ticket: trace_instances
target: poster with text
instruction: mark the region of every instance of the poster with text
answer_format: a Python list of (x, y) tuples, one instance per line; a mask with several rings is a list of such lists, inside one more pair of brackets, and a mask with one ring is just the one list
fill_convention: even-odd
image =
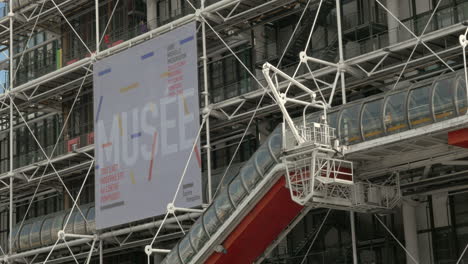
[[(178, 207), (193, 207), (201, 204), (201, 161), (199, 143), (193, 148), (199, 128), (199, 114), (196, 31), (195, 22), (176, 29), (117, 54), (98, 61), (94, 64), (94, 101), (95, 135), (95, 183), (96, 227), (101, 229), (164, 214), (168, 203), (172, 202), (184, 169), (188, 162), (187, 171), (174, 204)], [(193, 147), (192, 158), (188, 160)]]

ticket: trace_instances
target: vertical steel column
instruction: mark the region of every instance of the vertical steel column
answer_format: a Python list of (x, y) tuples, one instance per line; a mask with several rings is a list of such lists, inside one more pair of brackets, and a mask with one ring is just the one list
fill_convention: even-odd
[(345, 75), (343, 67), (344, 62), (344, 58), (343, 43), (342, 36), (341, 15), (341, 7), (340, 0), (336, 0), (336, 6), (337, 26), (338, 41), (339, 49), (339, 58), (338, 69), (340, 72), (341, 77), (342, 101), (343, 104), (346, 104), (346, 100), (345, 81)]
[(410, 203), (415, 203), (412, 201), (403, 201), (402, 206), (402, 213), (405, 243), (406, 249), (409, 253), (406, 257), (407, 264), (419, 264), (419, 251), (418, 240), (417, 227), (416, 210), (415, 206)]
[(9, 238), (9, 255), (13, 255), (13, 212), (14, 214), (13, 205), (13, 180), (14, 182), (13, 173), (13, 111), (13, 100), (11, 91), (13, 90), (14, 69), (13, 62), (13, 14), (13, 0), (9, 0), (9, 22), (10, 26), (9, 39), (10, 43), (9, 44), (9, 87), (8, 91), (4, 91), (9, 94), (10, 104), (10, 119), (9, 126), (10, 133), (9, 138), (10, 166), (9, 175), (10, 179), (9, 186), (9, 227), (10, 231)]
[(357, 251), (357, 245), (355, 229), (355, 213), (351, 211), (350, 212), (350, 220), (351, 228), (352, 246), (353, 260), (353, 264), (358, 264)]
[(103, 242), (101, 238), (99, 238), (99, 263), (102, 264), (103, 264)]
[(95, 0), (95, 11), (96, 23), (95, 21), (96, 32), (95, 36), (96, 38), (96, 45), (95, 52), (96, 56), (99, 52), (100, 50), (99, 43), (100, 45), (100, 39), (99, 16), (99, 0)]
[[(206, 44), (206, 28), (205, 21), (203, 18), (201, 22), (202, 24), (202, 40), (203, 58), (202, 56), (203, 64), (203, 68), (204, 88), (203, 92), (205, 105), (203, 115), (209, 115), (209, 110), (208, 106), (210, 102), (209, 101), (208, 80), (208, 76)], [(211, 154), (210, 131), (210, 127), (209, 116), (205, 120), (206, 134), (206, 146), (205, 144), (207, 159), (207, 174), (208, 196), (208, 204), (212, 203), (212, 186), (211, 163)], [(201, 0), (201, 9), (203, 12), (205, 5), (205, 0)], [(199, 15), (203, 15), (201, 11)]]

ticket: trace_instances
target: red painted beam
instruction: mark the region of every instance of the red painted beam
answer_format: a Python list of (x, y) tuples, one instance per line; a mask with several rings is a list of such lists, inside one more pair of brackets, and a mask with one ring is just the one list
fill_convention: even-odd
[(291, 200), (290, 194), (289, 190), (285, 187), (285, 178), (281, 177), (268, 192), (239, 224), (222, 244), (227, 251), (227, 254), (219, 253), (213, 253), (205, 263), (208, 264), (249, 264), (254, 262), (266, 249), (271, 243), (288, 225), (300, 212), (303, 207)]
[(468, 128), (464, 128), (459, 130), (449, 132), (448, 135), (448, 144), (451, 145), (457, 146), (459, 147), (468, 148)]

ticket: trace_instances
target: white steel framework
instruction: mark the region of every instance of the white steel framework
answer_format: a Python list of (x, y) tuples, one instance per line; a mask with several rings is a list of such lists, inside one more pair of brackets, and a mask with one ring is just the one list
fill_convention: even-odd
[[(211, 152), (211, 133), (217, 129), (248, 121), (242, 140), (256, 117), (281, 110), (293, 139), (287, 138), (286, 142), (298, 142), (294, 147), (285, 147), (290, 151), (284, 160), (290, 176), (289, 186), (293, 197), (301, 204), (308, 204), (312, 199), (314, 206), (343, 209), (351, 207), (358, 211), (394, 208), (401, 196), (398, 173), (385, 182), (376, 184), (355, 181), (352, 163), (331, 157), (337, 153), (348, 155), (400, 141), (396, 136), (384, 138), (379, 141), (367, 142), (346, 148), (334, 142), (333, 128), (326, 125), (326, 112), (336, 102), (335, 97), (341, 87), (341, 103), (346, 104), (348, 94), (363, 85), (386, 79), (398, 72), (398, 77), (392, 84), (394, 90), (409, 71), (419, 64), (439, 63), (451, 72), (461, 65), (465, 70), (466, 78), (466, 26), (462, 23), (454, 24), (444, 29), (426, 33), (429, 24), (436, 13), (441, 1), (436, 5), (427, 23), (419, 36), (409, 28), (379, 0), (374, 2), (381, 7), (410, 34), (413, 38), (356, 57), (346, 58), (344, 54), (340, 1), (336, 0), (338, 48), (339, 61), (329, 61), (309, 56), (306, 49), (299, 54), (300, 62), (292, 76), (267, 62), (264, 67), (265, 84), (243, 64), (253, 79), (263, 88), (217, 103), (211, 103), (208, 82), (208, 38), (217, 38), (242, 63), (221, 33), (228, 30), (236, 31), (243, 20), (256, 17), (256, 12), (267, 12), (277, 6), (290, 4), (295, 1), (275, 0), (266, 1), (262, 4), (242, 10), (242, 0), (224, 0), (208, 5), (202, 0), (199, 9), (187, 1), (194, 9), (192, 13), (104, 50), (99, 49), (104, 37), (99, 28), (99, 1), (95, 0), (95, 52), (83, 40), (67, 18), (67, 12), (78, 6), (81, 1), (64, 1), (44, 0), (14, 11), (14, 1), (10, 0), (8, 16), (0, 20), (0, 37), (4, 45), (8, 45), (8, 86), (4, 94), (0, 95), (0, 113), (9, 120), (4, 130), (9, 134), (9, 172), (0, 176), (1, 185), (0, 190), (8, 192), (8, 199), (1, 201), (0, 205), (9, 207), (9, 233), (8, 250), (0, 248), (4, 256), (0, 260), (5, 263), (12, 263), (19, 258), (33, 264), (39, 253), (46, 256), (41, 263), (50, 263), (49, 258), (57, 249), (69, 249), (71, 260), (79, 262), (71, 246), (86, 245), (88, 251), (82, 256), (88, 264), (93, 255), (99, 255), (102, 264), (103, 241), (118, 240), (117, 247), (132, 246), (127, 242), (135, 233), (152, 228), (158, 228), (152, 239), (144, 239), (131, 242), (141, 246), (151, 244), (145, 249), (149, 256), (152, 252), (167, 253), (167, 249), (153, 249), (153, 244), (160, 238), (171, 237), (171, 234), (160, 235), (164, 226), (173, 225), (184, 234), (187, 229), (183, 222), (193, 220), (203, 211), (176, 207), (173, 200), (169, 205), (166, 216), (153, 222), (93, 235), (82, 235), (65, 232), (70, 214), (54, 245), (24, 252), (13, 252), (15, 237), (19, 234), (13, 234), (14, 222), (15, 192), (31, 188), (35, 189), (30, 200), (30, 206), (38, 193), (49, 189), (43, 184), (49, 181), (57, 181), (73, 202), (72, 211), (76, 210), (86, 219), (77, 202), (94, 164), (93, 145), (76, 149), (72, 152), (59, 157), (53, 156), (59, 143), (55, 143), (51, 153), (45, 150), (30, 128), (25, 109), (28, 105), (41, 103), (46, 98), (62, 94), (66, 91), (76, 91), (72, 105), (59, 133), (63, 133), (84, 86), (91, 83), (92, 63), (177, 27), (196, 20), (201, 23), (203, 89), (201, 87), (204, 102), (203, 121), (197, 140), (204, 136), (204, 147), (207, 156), (208, 204), (216, 195), (217, 190), (212, 191)], [(61, 16), (91, 56), (23, 84), (15, 86), (15, 78), (25, 53), (14, 54), (14, 45), (17, 38), (15, 34), (25, 33), (29, 35), (28, 43), (39, 22), (55, 16)], [(25, 126), (45, 157), (44, 161), (15, 169), (13, 161), (14, 151), (14, 129), (18, 126)], [(452, 129), (467, 124), (466, 115), (456, 119), (407, 132), (409, 138)], [(63, 180), (71, 171), (86, 171), (78, 195), (72, 195)], [(310, 105), (325, 111), (324, 123), (315, 123), (310, 127), (305, 126), (305, 111)], [(298, 126), (288, 113), (296, 106), (305, 107), (303, 127)], [(446, 40), (442, 48), (435, 49), (433, 43), (464, 32), (456, 45)], [(320, 0), (310, 33), (305, 47), (309, 46), (324, 0)], [(311, 144), (318, 148), (311, 152), (312, 158), (304, 159), (302, 144)], [(71, 161), (78, 158), (82, 160), (77, 164), (72, 166), (59, 166), (60, 161)], [(413, 59), (419, 45), (430, 52)], [(410, 55), (403, 60), (394, 59), (394, 55), (411, 51)], [(468, 156), (467, 152), (461, 152), (447, 159), (452, 160)], [(374, 176), (384, 171), (379, 167), (363, 176)], [(460, 48), (462, 44), (463, 62), (457, 62)], [(401, 164), (395, 164), (390, 170), (399, 172)], [(14, 58), (20, 56), (16, 70)], [(313, 91), (306, 86), (311, 84), (315, 86)], [(222, 236), (221, 231), (217, 238), (218, 243)], [(234, 159), (235, 154), (229, 163), (228, 170)], [(324, 66), (318, 69), (314, 68), (319, 64)], [(300, 19), (306, 14), (305, 8)], [(326, 154), (320, 153), (322, 147)], [(300, 67), (306, 68), (300, 73)]]

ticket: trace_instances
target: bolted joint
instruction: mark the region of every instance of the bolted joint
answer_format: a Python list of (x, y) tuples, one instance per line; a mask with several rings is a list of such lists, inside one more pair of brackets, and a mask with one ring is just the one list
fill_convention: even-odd
[(338, 65), (337, 70), (341, 72), (346, 72), (346, 67), (347, 67), (345, 63), (341, 62), (338, 62), (337, 65), (337, 67)]
[(315, 102), (317, 96), (315, 92), (311, 93), (310, 95), (312, 102)]
[(167, 212), (171, 214), (174, 214), (175, 212), (175, 207), (173, 203), (168, 203), (167, 208)]
[(196, 9), (195, 12), (195, 17), (198, 19), (202, 17), (202, 10), (200, 9)]
[(217, 245), (214, 250), (215, 250), (215, 252), (219, 253), (226, 254), (228, 253), (226, 248), (222, 245)]
[(211, 112), (211, 108), (207, 106), (205, 106), (202, 110), (202, 115), (205, 117), (209, 116)]
[(466, 40), (466, 35), (460, 35), (459, 38), (460, 45), (464, 48), (468, 45), (467, 38)]
[(14, 17), (14, 13), (12, 12), (10, 12), (6, 15), (9, 17), (13, 18)]
[(58, 238), (62, 240), (65, 240), (65, 234), (64, 230), (60, 230), (59, 232), (58, 230)]
[(147, 256), (151, 256), (152, 252), (152, 247), (150, 245), (146, 245), (144, 250), (147, 255)]
[(211, 144), (206, 144), (201, 147), (207, 150), (211, 150)]
[(299, 54), (300, 62), (305, 62), (306, 60), (306, 58), (307, 56), (305, 51), (301, 51)]

